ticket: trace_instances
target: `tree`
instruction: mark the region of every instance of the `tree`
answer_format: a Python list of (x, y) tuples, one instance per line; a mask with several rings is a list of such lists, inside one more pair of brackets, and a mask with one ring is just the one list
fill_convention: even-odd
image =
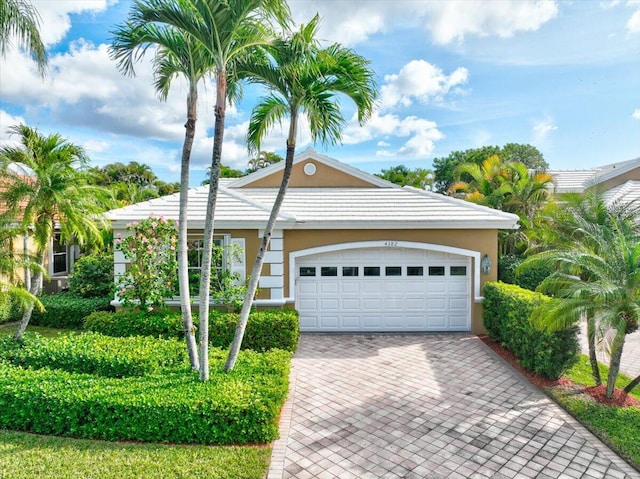
[(209, 365), (208, 350), (209, 334), (208, 327), (210, 280), (213, 245), (214, 219), (221, 164), (221, 157), (227, 100), (238, 94), (238, 86), (234, 72), (234, 63), (250, 55), (260, 47), (270, 44), (274, 38), (270, 24), (275, 20), (284, 28), (291, 17), (285, 0), (148, 0), (135, 4), (138, 22), (174, 28), (192, 43), (200, 46), (212, 57), (216, 91), (214, 136), (209, 183), (209, 190), (204, 231), (204, 251), (201, 267), (201, 280), (199, 304), (199, 313), (201, 318), (199, 339), (200, 355), (200, 380), (209, 380)]
[(466, 200), (518, 215), (520, 219), (520, 229), (513, 231), (501, 231), (499, 237), (499, 248), (501, 256), (520, 252), (530, 245), (529, 235), (534, 226), (534, 218), (550, 199), (549, 187), (553, 180), (552, 175), (542, 172), (530, 172), (526, 165), (516, 162), (503, 162), (497, 154), (488, 158), (480, 165), (473, 163), (464, 163), (457, 166), (454, 172), (457, 178), (466, 177), (467, 181), (458, 180), (449, 187), (448, 194), (460, 195)]
[(185, 339), (192, 369), (198, 369), (198, 350), (195, 338), (195, 329), (192, 318), (188, 271), (188, 224), (187, 217), (190, 157), (195, 135), (197, 111), (198, 84), (208, 76), (215, 63), (210, 51), (175, 26), (161, 23), (151, 23), (145, 20), (144, 9), (148, 6), (140, 1), (134, 4), (129, 16), (130, 20), (116, 30), (114, 39), (111, 46), (111, 55), (118, 63), (119, 68), (125, 73), (134, 74), (133, 63), (144, 55), (151, 46), (157, 47), (154, 60), (155, 89), (162, 100), (166, 100), (173, 79), (178, 76), (184, 77), (188, 83), (186, 120), (181, 162), (181, 170), (178, 230), (178, 280)]
[(371, 114), (377, 93), (373, 72), (365, 58), (337, 43), (325, 48), (320, 48), (316, 39), (319, 18), (317, 14), (308, 24), (300, 26), (300, 30), (267, 49), (270, 62), (257, 65), (248, 65), (246, 70), (238, 68), (241, 78), (245, 72), (250, 75), (249, 80), (266, 86), (270, 91), (253, 110), (249, 124), (248, 143), (256, 151), (260, 151), (260, 145), (273, 126), (288, 117), (289, 121), (285, 163), (280, 187), (273, 205), (250, 275), (250, 279), (233, 340), (224, 368), (229, 371), (234, 367), (240, 348), (258, 284), (262, 267), (273, 229), (286, 193), (293, 166), (296, 144), (299, 115), (303, 112), (308, 118), (313, 141), (319, 140), (324, 143), (336, 143), (341, 137), (341, 131), (346, 122), (335, 98), (342, 95), (352, 100), (356, 106), (359, 122), (363, 123)]
[(0, 55), (4, 57), (12, 43), (11, 39), (17, 39), (18, 47), (24, 49), (32, 58), (36, 64), (40, 74), (44, 77), (48, 60), (46, 49), (41, 39), (39, 31), (39, 24), (40, 18), (35, 8), (26, 0), (0, 0)]
[(258, 170), (279, 162), (284, 160), (281, 156), (273, 152), (263, 151), (259, 151), (257, 155), (248, 161), (249, 168), (247, 169), (247, 173), (252, 173)]
[[(85, 170), (88, 160), (82, 148), (69, 142), (56, 133), (45, 137), (34, 129), (24, 125), (15, 125), (9, 128), (9, 132), (20, 137), (21, 147), (7, 146), (0, 147), (0, 169), (5, 181), (5, 188), (0, 194), (0, 199), (6, 206), (5, 218), (19, 219), (23, 229), (32, 228), (36, 248), (36, 261), (43, 269), (45, 264), (45, 254), (54, 234), (55, 227), (59, 224), (61, 240), (68, 243), (74, 241), (81, 245), (90, 240), (101, 241), (100, 225), (107, 225), (99, 214), (112, 206), (112, 198), (108, 190), (90, 184)], [(25, 310), (14, 340), (20, 340), (30, 320), (33, 308), (33, 304)], [(35, 273), (30, 292), (36, 296), (41, 293), (43, 274), (40, 268)]]
[(637, 330), (640, 316), (640, 210), (635, 206), (627, 204), (606, 205), (601, 198), (594, 200), (589, 198), (581, 210), (568, 206), (573, 211), (567, 215), (568, 221), (561, 225), (560, 241), (555, 248), (535, 254), (524, 261), (520, 268), (541, 262), (553, 266), (554, 272), (539, 285), (541, 290), (553, 294), (553, 300), (537, 311), (533, 319), (542, 327), (552, 330), (560, 329), (586, 318), (588, 331), (589, 349), (593, 378), (599, 386), (601, 381), (595, 356), (595, 338), (610, 330), (615, 333), (609, 347), (610, 361), (607, 381), (606, 396), (612, 398), (626, 335)]
[(404, 165), (399, 165), (387, 169), (383, 169), (380, 174), (375, 175), (390, 182), (403, 186), (406, 185), (421, 189), (432, 190), (434, 179), (434, 175), (431, 170), (417, 167), (413, 171)]
[[(221, 165), (220, 168), (219, 178), (239, 178), (247, 174), (237, 169), (234, 169), (225, 165)], [(208, 185), (210, 182), (209, 178), (210, 176), (210, 169), (208, 166), (207, 171), (207, 176), (201, 183), (202, 186)]]
[[(538, 171), (544, 171), (548, 169), (548, 165), (544, 159), (542, 154), (533, 146), (513, 143), (508, 143), (504, 147), (492, 146), (486, 146), (479, 148), (462, 151), (453, 151), (447, 157), (437, 158), (433, 159), (433, 164), (435, 180), (435, 187), (437, 192), (446, 192), (456, 180), (455, 174), (455, 170), (460, 164), (467, 163), (473, 163), (480, 165), (484, 161), (491, 156), (496, 155), (506, 162), (517, 162), (525, 164), (527, 168)], [(466, 177), (461, 178), (466, 181)]]

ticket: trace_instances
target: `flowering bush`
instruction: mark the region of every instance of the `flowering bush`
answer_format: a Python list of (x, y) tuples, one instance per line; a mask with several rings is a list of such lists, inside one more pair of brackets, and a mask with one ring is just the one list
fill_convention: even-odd
[(157, 306), (162, 306), (166, 298), (173, 296), (177, 279), (176, 271), (177, 267), (176, 251), (177, 245), (177, 229), (174, 220), (167, 220), (162, 217), (157, 218), (152, 216), (140, 222), (133, 222), (127, 225), (130, 235), (123, 238), (116, 234), (115, 243), (116, 249), (121, 250), (131, 263), (127, 266), (126, 274), (121, 277), (118, 283), (119, 290), (118, 294), (125, 306), (139, 305), (141, 309), (150, 310)]

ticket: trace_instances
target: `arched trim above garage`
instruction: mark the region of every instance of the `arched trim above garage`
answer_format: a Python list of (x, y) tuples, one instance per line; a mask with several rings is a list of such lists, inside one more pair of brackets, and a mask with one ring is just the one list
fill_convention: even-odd
[(293, 301), (295, 298), (295, 293), (296, 263), (297, 259), (311, 255), (352, 249), (375, 248), (403, 248), (435, 251), (465, 256), (469, 257), (473, 259), (473, 276), (474, 302), (481, 302), (483, 299), (480, 293), (480, 266), (481, 252), (439, 244), (404, 241), (387, 240), (377, 241), (367, 241), (343, 243), (334, 244), (294, 251), (289, 254), (289, 285), (288, 283), (289, 300)]

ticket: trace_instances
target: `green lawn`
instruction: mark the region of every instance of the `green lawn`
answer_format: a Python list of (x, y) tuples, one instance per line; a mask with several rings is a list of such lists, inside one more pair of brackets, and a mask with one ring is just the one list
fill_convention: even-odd
[(73, 478), (96, 479), (180, 478), (189, 479), (260, 479), (266, 476), (271, 452), (271, 447), (236, 447), (186, 446), (128, 443), (117, 443), (43, 436), (0, 430), (0, 477), (10, 479), (69, 479)]
[[(27, 332), (38, 333), (46, 337), (53, 337), (59, 334), (65, 334), (73, 331), (72, 330), (66, 329), (59, 329), (55, 328), (30, 325), (27, 326)], [(0, 336), (6, 336), (13, 335), (16, 331), (18, 327), (18, 323), (7, 323), (3, 324), (0, 324)]]
[[(571, 394), (563, 394), (561, 388), (554, 388), (549, 391), (555, 400), (606, 443), (640, 470), (640, 444), (638, 433), (640, 429), (640, 407), (620, 408), (600, 405)], [(594, 384), (589, 363), (587, 356), (582, 355), (576, 365), (563, 376), (579, 384), (589, 386)], [(617, 387), (624, 388), (631, 380), (621, 373), (616, 382)], [(607, 366), (600, 365), (601, 376), (605, 381), (609, 370)], [(640, 387), (635, 387), (631, 394), (640, 400)]]

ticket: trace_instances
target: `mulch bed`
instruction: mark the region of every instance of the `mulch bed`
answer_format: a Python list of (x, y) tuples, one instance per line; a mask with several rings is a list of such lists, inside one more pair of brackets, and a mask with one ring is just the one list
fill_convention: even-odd
[(497, 354), (506, 361), (532, 384), (543, 390), (547, 388), (557, 387), (561, 387), (573, 389), (581, 389), (582, 393), (589, 395), (592, 399), (599, 403), (619, 407), (640, 407), (640, 401), (632, 396), (626, 394), (623, 390), (616, 388), (612, 399), (606, 398), (606, 385), (585, 387), (575, 385), (572, 381), (562, 377), (556, 380), (544, 378), (523, 368), (519, 363), (514, 354), (486, 335), (479, 335), (478, 337)]

